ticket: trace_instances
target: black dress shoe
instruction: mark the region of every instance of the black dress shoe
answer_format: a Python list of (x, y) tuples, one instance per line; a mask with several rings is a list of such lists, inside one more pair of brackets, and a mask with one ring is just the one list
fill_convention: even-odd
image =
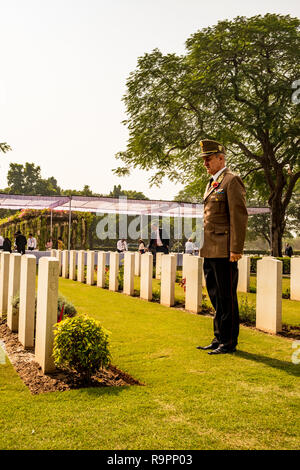
[(216, 350), (218, 348), (218, 344), (212, 343), (210, 345), (202, 347), (203, 346), (198, 346), (197, 349), (206, 350)]
[(219, 348), (215, 349), (214, 350), (209, 352), (208, 354), (212, 355), (215, 354), (213, 355), (220, 354), (224, 354), (234, 352), (236, 351), (236, 348), (232, 348), (230, 349), (222, 347), (217, 347)]

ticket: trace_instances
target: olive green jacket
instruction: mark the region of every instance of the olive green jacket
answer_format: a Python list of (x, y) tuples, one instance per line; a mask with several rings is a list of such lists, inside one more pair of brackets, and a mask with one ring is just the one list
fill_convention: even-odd
[(245, 187), (240, 177), (226, 168), (222, 174), (217, 178), (218, 187), (207, 186), (204, 196), (204, 242), (200, 252), (200, 257), (211, 258), (226, 258), (230, 256), (230, 252), (241, 254), (243, 253), (245, 239), (248, 219), (248, 214), (246, 204), (246, 194)]

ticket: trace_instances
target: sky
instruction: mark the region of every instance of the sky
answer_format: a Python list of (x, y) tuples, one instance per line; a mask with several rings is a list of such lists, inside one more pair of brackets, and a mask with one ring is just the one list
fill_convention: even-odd
[(96, 193), (109, 194), (114, 185), (121, 184), (122, 188), (141, 191), (152, 199), (172, 200), (182, 187), (165, 179), (160, 187), (149, 187), (148, 179), (154, 172), (134, 170), (129, 177), (116, 177), (111, 170), (123, 164), (114, 158), (116, 153), (125, 149), (129, 133), (121, 121), (126, 119), (125, 108), (122, 98), (126, 91), (126, 81), (129, 75), (137, 67), (137, 58), (157, 48), (166, 53), (185, 54), (185, 40), (199, 29), (216, 24), (219, 20), (270, 13), (288, 14), (300, 17), (300, 2), (295, 0), (253, 0), (249, 2), (218, 0), (211, 2), (199, 0), (0, 0), (0, 49), (1, 53), (0, 72), (0, 142), (7, 142), (14, 150), (0, 157), (0, 189), (7, 186), (6, 177), (10, 162), (22, 163), (31, 162), (41, 166), (43, 179), (54, 175), (62, 189), (81, 189), (87, 184)]

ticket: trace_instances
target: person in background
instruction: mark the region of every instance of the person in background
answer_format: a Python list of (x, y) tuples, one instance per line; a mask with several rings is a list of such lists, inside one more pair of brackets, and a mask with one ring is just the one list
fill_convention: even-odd
[(2, 235), (0, 235), (0, 250), (4, 249), (3, 248), (3, 245), (4, 239)]
[(194, 243), (194, 254), (195, 256), (199, 256), (200, 249), (199, 246), (199, 242), (195, 242), (197, 243)]
[(9, 238), (5, 237), (3, 243), (3, 251), (10, 252), (10, 254), (12, 250), (11, 249), (11, 242)]
[(25, 254), (25, 249), (27, 242), (26, 237), (19, 231), (17, 231), (15, 235), (15, 243), (17, 251), (22, 255)]
[(144, 241), (141, 238), (139, 241), (139, 245), (138, 249), (139, 253), (144, 254), (146, 250)]
[(285, 255), (289, 257), (292, 257), (293, 255), (293, 250), (292, 246), (287, 243), (286, 246), (285, 251)]
[(158, 223), (153, 223), (151, 229), (151, 237), (150, 242), (148, 247), (149, 251), (153, 253), (154, 256), (158, 252), (163, 252), (164, 254), (168, 254), (169, 252), (169, 247), (170, 241), (163, 229), (158, 227)]
[(129, 250), (128, 249), (128, 248), (126, 240), (123, 238), (119, 240), (118, 239), (117, 246), (117, 251), (118, 253), (122, 253)]
[(189, 238), (187, 242), (185, 244), (185, 253), (188, 254), (192, 254), (192, 255), (194, 254), (195, 246), (192, 240), (192, 238)]
[(29, 237), (27, 241), (27, 244), (28, 250), (32, 251), (36, 249), (37, 245), (37, 242), (35, 237), (34, 239), (32, 232), (31, 234), (30, 232)]
[(51, 250), (53, 245), (52, 240), (51, 238), (47, 241), (46, 246), (46, 250)]
[(57, 243), (57, 248), (58, 250), (62, 250), (64, 249), (64, 245), (63, 241), (61, 237), (59, 237)]

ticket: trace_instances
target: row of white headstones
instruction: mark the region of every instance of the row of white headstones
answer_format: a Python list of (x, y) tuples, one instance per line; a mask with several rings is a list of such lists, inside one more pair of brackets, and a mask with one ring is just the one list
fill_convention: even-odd
[[(18, 339), (25, 348), (31, 348), (35, 347), (35, 358), (41, 367), (43, 372), (52, 372), (55, 368), (52, 356), (54, 335), (53, 328), (54, 324), (57, 323), (58, 311), (58, 291), (59, 269), (59, 260), (55, 258), (45, 257), (40, 258), (39, 262), (38, 277), (37, 300), (36, 299), (36, 257), (33, 255), (23, 255), (16, 253), (2, 252), (0, 255), (0, 317), (7, 314), (7, 325), (12, 332), (18, 333)], [(19, 309), (13, 307), (12, 301), (19, 292)]]
[[(282, 280), (283, 262), (272, 257), (263, 257), (257, 264), (256, 328), (276, 334), (282, 330)], [(81, 251), (65, 251), (53, 250), (51, 255), (59, 258), (60, 270), (63, 277), (76, 280), (76, 265), (78, 269), (77, 278), (78, 282), (85, 282), (89, 285), (94, 285), (94, 266), (97, 265), (97, 278), (96, 283), (98, 287), (105, 288), (107, 252)], [(125, 252), (124, 257), (124, 279), (123, 294), (134, 295), (134, 276), (140, 276), (140, 297), (148, 301), (152, 300), (152, 287), (153, 257), (151, 253), (141, 254), (137, 252)], [(202, 288), (206, 286), (203, 270), (203, 258), (184, 253), (182, 261), (182, 276), (185, 280), (185, 309), (195, 313), (201, 312), (202, 302)], [(160, 296), (160, 304), (170, 307), (175, 304), (175, 287), (177, 263), (177, 253), (166, 255), (157, 252), (156, 257), (156, 279), (161, 279)], [(291, 257), (290, 296), (292, 300), (300, 300), (300, 257)], [(250, 256), (243, 256), (238, 264), (239, 273), (238, 292), (250, 292), (250, 270), (251, 260)], [(109, 252), (109, 290), (118, 292), (119, 253), (115, 252)], [(85, 259), (87, 268), (85, 280)]]
[[(55, 369), (52, 357), (53, 343), (53, 326), (57, 321), (58, 283), (59, 276), (90, 285), (96, 285), (101, 288), (105, 288), (107, 252), (65, 250), (51, 250), (51, 257), (43, 257), (39, 259), (37, 298), (37, 304), (35, 310), (36, 278), (36, 256), (4, 252), (0, 253), (0, 317), (7, 313), (7, 326), (14, 332), (18, 332), (18, 339), (25, 348), (35, 348), (35, 357), (44, 372), (50, 372)], [(282, 324), (282, 262), (270, 257), (265, 257), (257, 263), (256, 328), (273, 333), (281, 332)], [(148, 301), (152, 300), (153, 255), (149, 253), (125, 252), (124, 257), (124, 269), (123, 294), (134, 295), (134, 276), (140, 276), (140, 298)], [(197, 313), (201, 311), (202, 299), (202, 289), (205, 284), (203, 273), (203, 259), (197, 256), (183, 255), (182, 277), (185, 278), (185, 310)], [(161, 304), (170, 307), (174, 305), (177, 261), (177, 254), (156, 254), (156, 277), (161, 282), (160, 299)], [(116, 252), (109, 252), (109, 291), (119, 291), (119, 277), (120, 255)], [(294, 257), (291, 261), (291, 299), (300, 301), (300, 258)], [(248, 293), (250, 281), (250, 256), (244, 256), (239, 262), (239, 280), (238, 291)], [(19, 310), (13, 309), (12, 300), (19, 291), (20, 296)], [(97, 277), (95, 282), (95, 263), (97, 267)]]

